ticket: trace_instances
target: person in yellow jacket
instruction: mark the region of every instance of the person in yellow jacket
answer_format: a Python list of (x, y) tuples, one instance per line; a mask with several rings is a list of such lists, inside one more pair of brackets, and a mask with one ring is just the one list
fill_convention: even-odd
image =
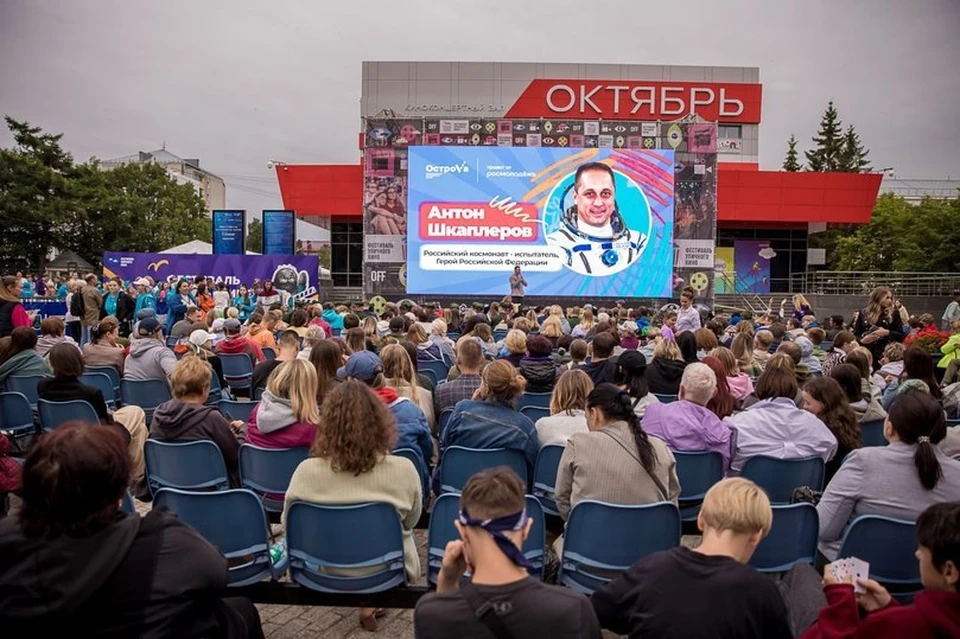
[(960, 321), (954, 321), (951, 326), (953, 333), (946, 343), (940, 349), (944, 355), (938, 364), (938, 367), (947, 369), (943, 379), (944, 384), (952, 383), (958, 375), (958, 369), (960, 369)]

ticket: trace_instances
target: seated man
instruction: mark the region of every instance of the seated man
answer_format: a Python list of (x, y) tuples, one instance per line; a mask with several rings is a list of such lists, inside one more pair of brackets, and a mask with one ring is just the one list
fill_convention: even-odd
[(475, 391), (479, 388), (481, 383), (480, 370), (484, 362), (483, 350), (479, 343), (472, 339), (461, 339), (457, 345), (456, 365), (459, 370), (460, 374), (457, 378), (444, 384), (437, 388), (434, 395), (435, 409), (435, 414), (439, 416), (444, 409), (452, 409), (459, 401), (472, 398)]
[(643, 431), (664, 441), (673, 451), (717, 451), (723, 456), (724, 468), (728, 464), (731, 452), (731, 430), (706, 405), (715, 394), (717, 383), (716, 375), (706, 364), (692, 363), (684, 369), (678, 395), (678, 401), (670, 403), (652, 403), (647, 406), (642, 422)]
[(763, 490), (747, 479), (724, 479), (707, 491), (697, 523), (703, 535), (701, 546), (692, 550), (683, 546), (651, 554), (631, 566), (625, 573), (594, 593), (592, 602), (601, 626), (618, 634), (634, 637), (669, 637), (673, 639), (697, 638), (705, 636), (783, 638), (792, 638), (787, 609), (774, 581), (746, 565), (760, 542), (770, 529), (773, 515), (769, 500)]
[(900, 606), (879, 583), (871, 579), (857, 580), (867, 592), (856, 595), (851, 581), (840, 581), (832, 574), (829, 564), (824, 571), (824, 590), (828, 603), (821, 611), (815, 624), (802, 635), (802, 639), (818, 639), (822, 637), (907, 637), (913, 639), (934, 639), (944, 637), (960, 637), (960, 595), (957, 590), (960, 579), (960, 503), (948, 502), (931, 505), (918, 518), (916, 526), (918, 542), (917, 557), (922, 583), (926, 590), (916, 595), (912, 605)]
[(216, 354), (246, 354), (250, 358), (252, 367), (258, 363), (266, 360), (260, 345), (255, 341), (245, 336), (241, 335), (241, 323), (236, 319), (231, 318), (224, 322), (224, 328), (225, 338), (216, 345), (215, 350)]
[(275, 359), (257, 363), (253, 370), (250, 389), (250, 396), (255, 397), (256, 391), (261, 388), (266, 388), (268, 380), (272, 372), (281, 364), (286, 361), (291, 361), (297, 358), (300, 351), (300, 338), (297, 332), (292, 330), (287, 330), (282, 334), (278, 343), (279, 351)]
[[(479, 472), (466, 483), (460, 498), (460, 515), (456, 525), (461, 539), (447, 543), (436, 592), (425, 595), (418, 601), (414, 615), (415, 635), (418, 639), (457, 637), (464, 639), (486, 639), (494, 637), (600, 638), (600, 627), (587, 599), (581, 594), (563, 587), (548, 585), (530, 576), (526, 570), (527, 562), (520, 549), (532, 525), (525, 512), (525, 488), (520, 478), (511, 470), (502, 467)], [(468, 568), (472, 574), (471, 582), (461, 587), (460, 579)]]

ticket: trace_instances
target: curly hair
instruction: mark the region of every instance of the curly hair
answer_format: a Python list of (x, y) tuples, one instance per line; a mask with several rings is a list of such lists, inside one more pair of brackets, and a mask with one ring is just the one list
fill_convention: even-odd
[(325, 397), (321, 411), (322, 425), (310, 450), (311, 456), (328, 459), (334, 471), (351, 473), (358, 475), (370, 471), (393, 450), (397, 437), (395, 421), (389, 409), (365, 383), (355, 380), (349, 380), (340, 384)]

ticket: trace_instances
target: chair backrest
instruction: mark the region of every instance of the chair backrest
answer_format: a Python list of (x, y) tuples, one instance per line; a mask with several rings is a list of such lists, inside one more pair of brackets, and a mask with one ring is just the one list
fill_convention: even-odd
[(153, 412), (159, 405), (172, 399), (170, 389), (165, 380), (158, 379), (136, 380), (122, 379), (121, 388), (124, 405), (136, 405), (145, 411), (148, 424)]
[(549, 444), (540, 448), (536, 461), (533, 480), (533, 495), (539, 500), (543, 510), (548, 514), (559, 516), (555, 501), (555, 487), (558, 467), (565, 447), (557, 444)]
[(99, 372), (86, 372), (78, 377), (81, 383), (95, 387), (100, 390), (106, 404), (110, 407), (115, 406), (115, 390), (112, 382), (107, 374)]
[(527, 406), (534, 406), (549, 409), (551, 397), (551, 393), (537, 393), (525, 392), (518, 397), (516, 406), (518, 411), (522, 411), (523, 408)]
[(591, 500), (577, 502), (570, 512), (564, 533), (563, 549), (558, 582), (586, 594), (590, 594), (646, 555), (678, 546), (681, 538), (681, 523), (679, 511), (672, 503), (664, 502), (640, 506), (614, 505)]
[[(446, 493), (439, 496), (434, 503), (428, 526), (427, 579), (430, 584), (436, 585), (446, 544), (460, 538), (454, 522), (458, 518), (460, 493)], [(544, 515), (541, 503), (533, 495), (526, 495), (526, 506), (527, 514), (533, 521), (530, 532), (522, 547), (522, 551), (531, 564), (529, 570), (530, 574), (540, 579), (543, 578), (545, 539)]]
[(529, 418), (534, 423), (541, 418), (550, 416), (550, 409), (545, 407), (531, 405), (527, 405), (520, 408), (519, 412)]
[(38, 399), (37, 385), (40, 380), (49, 376), (37, 375), (14, 375), (7, 378), (6, 383), (6, 390), (12, 392), (17, 392), (23, 394), (28, 400), (32, 408), (36, 408)]
[(239, 468), (242, 487), (249, 489), (261, 495), (265, 509), (279, 513), (283, 508), (283, 501), (269, 496), (270, 495), (280, 496), (286, 492), (293, 474), (299, 464), (309, 456), (309, 449), (305, 447), (277, 449), (268, 449), (245, 443), (240, 446), (239, 457)]
[(757, 547), (749, 563), (753, 567), (762, 572), (784, 572), (790, 570), (797, 563), (813, 564), (816, 560), (819, 525), (818, 513), (815, 507), (808, 503), (773, 505), (773, 523), (770, 531)]
[(446, 379), (449, 372), (449, 367), (445, 362), (437, 360), (429, 361), (423, 361), (421, 360), (417, 362), (418, 372), (424, 373), (433, 380), (435, 384)]
[(888, 443), (883, 435), (884, 423), (884, 419), (861, 423), (861, 443), (863, 447), (884, 446)]
[(10, 391), (12, 392), (0, 392), (0, 426), (4, 432), (9, 432), (34, 428), (34, 422), (33, 413), (29, 401), (23, 393)]
[(276, 360), (276, 351), (271, 347), (262, 347), (261, 349), (267, 361)]
[(231, 387), (242, 388), (248, 388), (252, 378), (253, 366), (249, 356), (246, 354), (221, 354), (217, 356), (221, 362), (223, 375), (225, 380)]
[(89, 425), (98, 425), (100, 421), (96, 411), (91, 404), (83, 400), (51, 401), (40, 399), (38, 403), (38, 409), (41, 426), (46, 430), (52, 430), (69, 421), (79, 420)]
[(243, 401), (227, 400), (221, 399), (218, 403), (218, 407), (221, 413), (229, 420), (241, 420), (246, 424), (254, 408), (259, 405), (259, 401)]
[(843, 536), (837, 558), (855, 557), (869, 563), (870, 577), (886, 586), (891, 585), (918, 590), (922, 588), (918, 564), (914, 554), (917, 546), (916, 529), (915, 522), (876, 515), (864, 515), (856, 518), (849, 526)]
[(462, 336), (459, 332), (448, 331), (450, 332), (447, 332), (447, 337), (455, 342)]
[(499, 330), (494, 330), (492, 334), (493, 339), (496, 343), (506, 338), (508, 331), (501, 329)]
[(254, 392), (254, 399), (257, 403), (258, 402), (262, 399), (262, 396), (266, 389), (263, 387), (258, 387)]
[(450, 418), (454, 411), (454, 408), (445, 408), (440, 411), (438, 418), (438, 433), (442, 434)]
[(820, 347), (824, 352), (829, 353), (833, 348), (833, 340), (822, 340)]
[(121, 511), (127, 513), (132, 514), (136, 512), (136, 509), (133, 500), (132, 496), (128, 489), (124, 494), (121, 499)]
[(84, 370), (85, 373), (101, 373), (105, 374), (109, 377), (114, 388), (114, 392), (115, 396), (119, 397), (121, 388), (120, 377), (118, 370), (115, 367), (107, 365), (87, 365)]
[(165, 338), (165, 345), (169, 348), (174, 348), (179, 342), (181, 338), (178, 337), (169, 336)]
[[(291, 578), (302, 586), (324, 592), (341, 592), (364, 593), (380, 592), (405, 583), (404, 559), (402, 531), (398, 512), (392, 504), (372, 503), (332, 506), (303, 502), (294, 502), (288, 508), (286, 524)], [(346, 576), (358, 568), (363, 568), (364, 576)], [(322, 530), (329, 534), (316, 534)]]
[(682, 521), (695, 521), (700, 510), (700, 506), (707, 491), (724, 476), (723, 456), (717, 451), (697, 451), (693, 452), (673, 451), (676, 462), (676, 469), (681, 488), (679, 500)]
[(678, 400), (678, 394), (674, 394), (652, 393), (661, 403), (669, 404), (674, 402)]
[(228, 586), (245, 586), (273, 576), (266, 516), (256, 494), (248, 490), (241, 489), (200, 493), (163, 487), (154, 497), (153, 507), (167, 507), (183, 522), (189, 525), (215, 546), (230, 562)]
[(229, 488), (229, 481), (222, 453), (214, 442), (207, 440), (184, 442), (165, 442), (152, 439), (145, 441), (144, 450), (148, 482), (153, 493), (162, 488), (174, 488), (184, 490), (225, 490)]
[(801, 459), (782, 460), (764, 456), (757, 456), (747, 459), (742, 468), (741, 475), (755, 482), (766, 491), (772, 504), (784, 504), (789, 503), (794, 489), (801, 486), (807, 486), (815, 490), (822, 490), (824, 478), (824, 463), (821, 458), (813, 457)]
[(434, 385), (435, 387), (439, 385), (439, 380), (436, 373), (433, 369), (421, 366), (418, 366), (418, 373), (420, 373), (427, 377)]
[(521, 452), (511, 449), (475, 449), (456, 446), (450, 446), (444, 451), (440, 463), (440, 476), (441, 492), (459, 492), (470, 478), (479, 471), (500, 466), (507, 466), (514, 469), (527, 486), (528, 480), (525, 458)]

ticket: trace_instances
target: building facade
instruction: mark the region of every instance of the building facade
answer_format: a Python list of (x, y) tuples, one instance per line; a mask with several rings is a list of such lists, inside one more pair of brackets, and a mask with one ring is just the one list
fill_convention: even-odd
[(178, 183), (191, 185), (204, 201), (207, 213), (211, 214), (213, 210), (226, 208), (226, 187), (223, 179), (216, 175), (200, 167), (200, 160), (195, 158), (181, 158), (163, 148), (150, 152), (144, 152), (102, 161), (101, 166), (108, 169), (122, 164), (133, 163), (146, 163), (151, 162), (161, 165)]

